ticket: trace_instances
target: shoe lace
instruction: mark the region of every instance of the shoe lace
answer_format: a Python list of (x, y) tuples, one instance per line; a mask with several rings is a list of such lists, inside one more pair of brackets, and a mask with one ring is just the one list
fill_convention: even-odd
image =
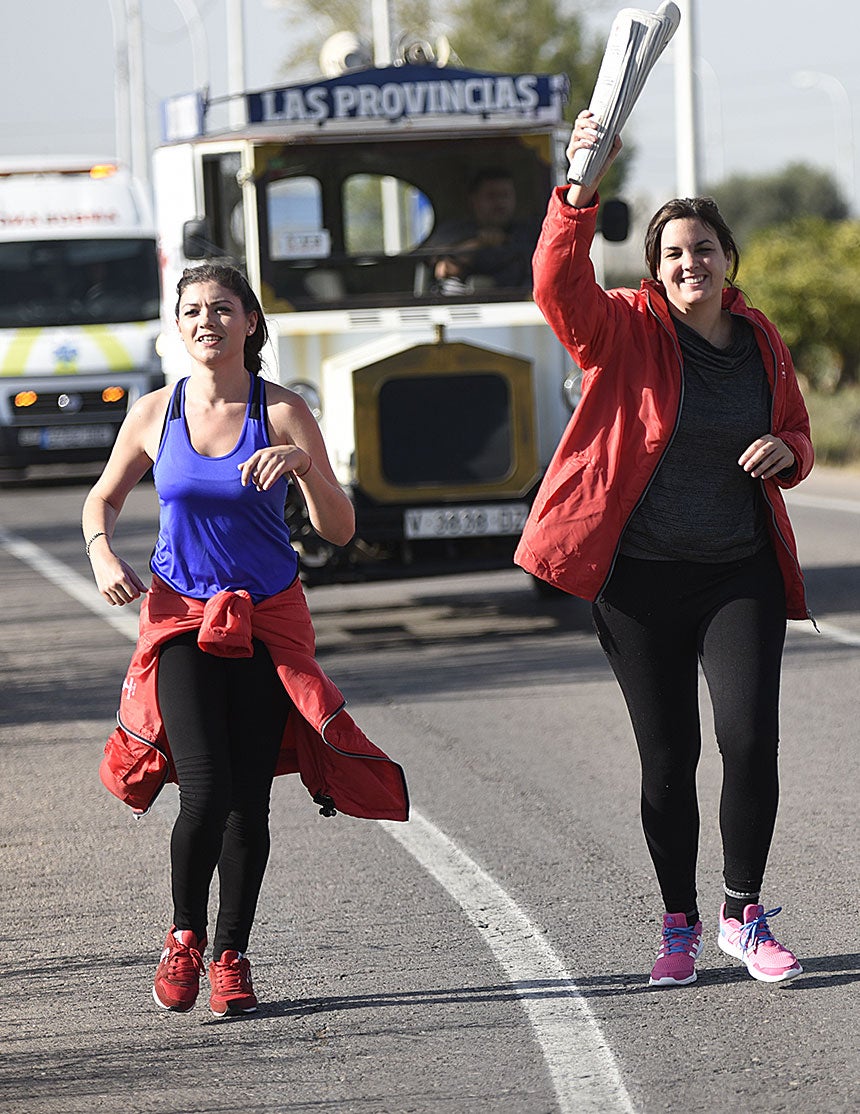
[(697, 933), (695, 925), (685, 927), (664, 927), (662, 935), (663, 937), (662, 954), (667, 955), (679, 952), (688, 952), (690, 946), (695, 940)]
[(244, 994), (248, 992), (250, 980), (247, 976), (248, 967), (247, 962), (241, 959), (225, 960), (216, 961), (214, 968), (218, 994)]
[(199, 979), (205, 970), (202, 958), (198, 950), (177, 940), (169, 955), (167, 972), (170, 979), (176, 981)]
[(766, 920), (781, 913), (782, 907), (776, 907), (763, 913), (753, 920), (743, 925), (740, 932), (739, 939), (743, 954), (750, 950), (755, 950), (760, 943), (774, 942), (774, 938)]

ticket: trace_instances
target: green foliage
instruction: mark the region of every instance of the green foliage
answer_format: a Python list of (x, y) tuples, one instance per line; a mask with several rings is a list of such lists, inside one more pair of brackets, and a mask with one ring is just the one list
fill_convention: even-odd
[[(565, 116), (571, 123), (579, 111), (589, 103), (605, 46), (604, 38), (590, 38), (586, 34), (582, 18), (572, 5), (561, 0), (453, 0), (449, 37), (466, 67), (499, 72), (527, 72), (564, 73), (569, 77), (570, 89)], [(601, 191), (606, 199), (619, 191), (635, 148), (629, 143), (608, 174)]]
[(847, 218), (849, 209), (832, 177), (825, 171), (796, 162), (773, 174), (758, 176), (735, 175), (708, 190), (715, 198), (740, 247), (757, 231), (785, 223), (802, 216), (816, 216), (828, 221), (839, 221)]
[[(319, 75), (318, 59), (321, 47), (328, 37), (339, 31), (351, 31), (360, 39), (372, 46), (372, 0), (296, 0), (288, 20), (292, 44), (282, 68), (285, 76), (292, 80), (306, 80)], [(433, 5), (432, 14), (430, 0), (394, 0), (391, 13), (392, 36), (396, 40), (401, 30), (408, 30), (433, 43), (440, 34), (449, 34), (447, 27), (447, 4)]]
[[(565, 72), (571, 80), (571, 107), (575, 111), (588, 101), (605, 44), (586, 40), (582, 19), (564, 0), (455, 0), (431, 5), (429, 0), (394, 0), (392, 7), (392, 32), (394, 40), (403, 31), (434, 44), (440, 35), (446, 35), (456, 55), (466, 67), (502, 72)], [(351, 31), (364, 41), (371, 42), (371, 0), (297, 0), (300, 11), (289, 18), (294, 43), (285, 61), (284, 72), (293, 77), (298, 69), (306, 73), (316, 70), (321, 45), (331, 34), (341, 30)], [(305, 29), (304, 39), (297, 40), (295, 30)]]
[(830, 222), (821, 217), (807, 217), (757, 233), (743, 251), (740, 281), (751, 293), (756, 304), (777, 324), (793, 355), (798, 370), (817, 389), (833, 391), (860, 380), (860, 221)]
[(846, 387), (837, 394), (806, 391), (806, 402), (810, 415), (811, 433), (817, 461), (821, 464), (860, 466), (860, 385)]
[(451, 38), (459, 55), (467, 67), (494, 71), (566, 73), (570, 81), (571, 91), (569, 102), (571, 117), (589, 101), (605, 43), (587, 41), (580, 15), (562, 7), (558, 0), (454, 0)]

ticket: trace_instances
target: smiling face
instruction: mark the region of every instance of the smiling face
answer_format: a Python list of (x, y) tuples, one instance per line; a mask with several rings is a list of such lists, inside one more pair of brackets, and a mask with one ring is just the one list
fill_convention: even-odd
[(258, 314), (254, 311), (246, 312), (238, 295), (216, 282), (207, 281), (188, 285), (180, 296), (177, 324), (187, 351), (199, 363), (209, 366), (236, 359), (243, 367), (245, 340), (255, 331)]
[(682, 313), (696, 312), (697, 307), (721, 304), (722, 291), (731, 262), (722, 247), (715, 230), (698, 218), (683, 218), (668, 221), (662, 231), (657, 277), (664, 287), (670, 304)]

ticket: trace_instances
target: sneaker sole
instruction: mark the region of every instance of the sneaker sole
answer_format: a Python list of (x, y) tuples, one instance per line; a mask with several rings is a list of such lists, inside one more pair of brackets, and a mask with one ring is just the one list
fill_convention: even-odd
[(667, 977), (657, 980), (649, 977), (649, 986), (658, 987), (683, 986), (693, 984), (697, 979), (697, 973), (694, 971), (690, 977), (680, 980)]
[(257, 1012), (258, 1006), (256, 1005), (248, 1007), (239, 1007), (228, 1005), (224, 1010), (220, 1012), (210, 1005), (210, 1010), (213, 1016), (217, 1018), (222, 1018), (230, 1016), (243, 1016)]
[(187, 1012), (191, 1010), (195, 1003), (193, 1002), (188, 1005), (168, 1005), (161, 1001), (157, 994), (154, 985), (152, 988), (152, 996), (156, 1004), (163, 1010), (171, 1012)]
[(718, 936), (718, 946), (726, 955), (743, 963), (751, 976), (758, 981), (769, 982), (777, 982), (786, 981), (802, 973), (803, 969), (800, 963), (784, 972), (773, 975), (755, 969), (750, 963), (746, 961), (740, 949), (736, 949), (721, 936)]

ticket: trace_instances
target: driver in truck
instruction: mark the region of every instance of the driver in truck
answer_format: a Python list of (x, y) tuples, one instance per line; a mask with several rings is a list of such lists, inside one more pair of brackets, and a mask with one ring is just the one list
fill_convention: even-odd
[(441, 292), (447, 294), (470, 293), (479, 288), (524, 286), (531, 284), (531, 259), (538, 233), (537, 223), (516, 219), (517, 195), (512, 175), (503, 168), (488, 167), (479, 171), (471, 181), (468, 193), (470, 216), (442, 221), (423, 246), (438, 249), (431, 261), (434, 286)]

